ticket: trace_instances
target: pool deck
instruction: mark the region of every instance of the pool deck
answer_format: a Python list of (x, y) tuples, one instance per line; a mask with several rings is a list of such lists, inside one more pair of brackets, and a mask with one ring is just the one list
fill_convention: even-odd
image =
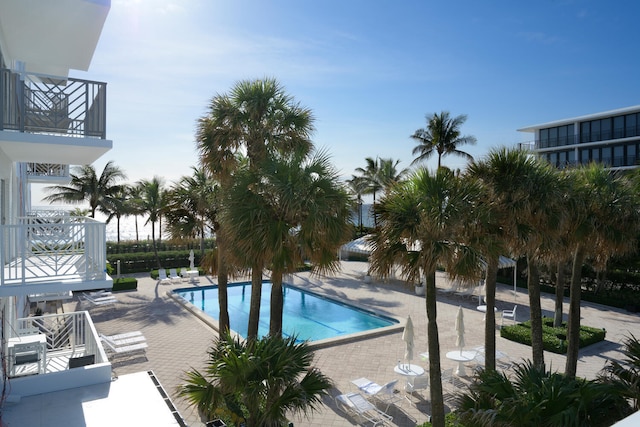
[[(205, 426), (195, 411), (176, 396), (175, 391), (186, 369), (203, 367), (206, 361), (206, 352), (217, 333), (167, 294), (171, 289), (215, 284), (215, 278), (201, 276), (198, 283), (184, 282), (173, 284), (161, 284), (145, 275), (138, 275), (138, 291), (115, 293), (119, 303), (110, 307), (97, 307), (89, 309), (98, 331), (107, 335), (137, 330), (143, 331), (149, 345), (146, 356), (113, 360), (114, 375), (153, 370), (189, 426)], [(323, 408), (308, 419), (293, 419), (296, 427), (305, 426), (319, 427), (357, 425), (357, 420), (345, 415), (334, 403), (333, 396), (355, 390), (350, 381), (357, 378), (366, 377), (381, 384), (399, 378), (398, 389), (401, 394), (403, 379), (392, 370), (405, 353), (401, 330), (389, 334), (317, 349), (315, 353), (315, 365), (333, 380), (335, 385)], [(310, 289), (316, 293), (403, 320), (411, 314), (415, 332), (415, 363), (427, 368), (427, 364), (417, 354), (427, 351), (425, 300), (400, 280), (364, 282), (360, 272), (366, 269), (366, 263), (342, 261), (342, 272), (333, 277), (316, 277), (303, 272), (293, 276), (293, 284)], [(640, 337), (639, 315), (608, 307), (584, 302), (582, 306), (583, 324), (607, 329), (606, 340), (581, 351), (577, 375), (593, 379), (608, 359), (621, 359), (621, 341), (630, 332)], [(456, 333), (454, 329), (455, 318), (459, 305), (464, 308), (465, 350), (484, 344), (483, 313), (476, 310), (477, 300), (439, 293), (437, 309), (442, 369), (456, 367), (456, 363), (444, 357), (445, 353), (455, 349)], [(429, 413), (428, 401), (421, 401), (415, 406), (404, 400), (390, 407), (389, 414), (393, 416), (393, 426), (414, 426), (425, 421)], [(528, 295), (520, 289), (515, 297), (512, 287), (498, 285), (497, 309), (511, 309), (517, 304), (517, 321), (528, 320)], [(497, 349), (507, 354), (514, 360), (531, 357), (530, 347), (502, 339), (496, 329)], [(553, 370), (564, 371), (565, 356), (545, 352), (545, 363)], [(546, 315), (553, 315), (554, 300), (550, 295), (543, 295), (542, 306)], [(65, 304), (65, 312), (87, 309), (75, 299)], [(438, 273), (437, 284), (442, 290), (449, 287), (447, 279)], [(457, 378), (456, 387), (463, 390), (469, 382), (469, 378)], [(450, 392), (445, 398), (445, 405), (452, 405)], [(565, 299), (564, 310), (566, 316), (569, 301)]]

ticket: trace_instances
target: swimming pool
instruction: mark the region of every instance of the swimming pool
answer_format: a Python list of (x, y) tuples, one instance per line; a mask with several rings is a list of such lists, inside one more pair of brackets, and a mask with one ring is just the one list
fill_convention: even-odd
[[(288, 285), (283, 285), (284, 298), (283, 321), (283, 336), (297, 335), (298, 340), (319, 341), (360, 333), (366, 331), (379, 330), (400, 324), (398, 320), (377, 314)], [(231, 329), (246, 338), (251, 296), (251, 282), (228, 284), (228, 307)], [(219, 307), (217, 286), (175, 289), (173, 293), (217, 321), (219, 317)], [(261, 308), (258, 335), (261, 337), (269, 333), (269, 319), (271, 282), (263, 282)]]

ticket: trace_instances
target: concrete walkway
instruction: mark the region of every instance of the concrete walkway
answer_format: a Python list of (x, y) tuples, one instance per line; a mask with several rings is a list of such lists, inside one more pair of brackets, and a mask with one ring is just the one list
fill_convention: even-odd
[[(114, 360), (114, 375), (153, 370), (190, 427), (204, 426), (194, 410), (176, 396), (176, 390), (186, 369), (205, 367), (207, 351), (217, 333), (166, 294), (174, 288), (214, 284), (213, 278), (200, 277), (198, 285), (187, 282), (171, 285), (158, 283), (145, 275), (138, 275), (138, 291), (116, 293), (119, 302), (115, 307), (89, 308), (99, 333), (112, 334), (141, 329), (148, 341), (147, 357)], [(415, 330), (415, 363), (428, 367), (417, 355), (427, 350), (425, 301), (423, 296), (417, 296), (404, 282), (393, 280), (365, 284), (359, 273), (366, 269), (366, 263), (342, 261), (342, 273), (334, 277), (313, 277), (306, 273), (294, 274), (293, 283), (314, 292), (399, 319), (403, 322), (411, 314)], [(366, 377), (381, 384), (398, 378), (398, 392), (402, 393), (404, 379), (392, 371), (405, 352), (401, 331), (392, 334), (315, 350), (315, 365), (335, 382), (332, 396), (355, 390), (349, 381), (361, 377)], [(577, 375), (593, 379), (608, 359), (621, 359), (621, 342), (628, 333), (640, 336), (638, 315), (621, 310), (584, 302), (582, 310), (582, 324), (607, 329), (606, 340), (581, 351)], [(476, 310), (477, 300), (439, 293), (437, 309), (442, 369), (454, 368), (456, 363), (445, 358), (445, 352), (455, 349), (455, 317), (459, 306), (463, 306), (465, 327), (465, 348), (470, 349), (484, 344), (483, 313)], [(296, 426), (343, 426), (356, 425), (357, 421), (345, 415), (330, 398), (325, 400), (325, 406), (308, 418), (293, 420)], [(414, 398), (415, 406), (404, 400), (388, 409), (395, 426), (414, 426), (425, 421), (429, 413), (429, 402)], [(527, 295), (520, 289), (515, 297), (512, 288), (500, 285), (496, 297), (498, 310), (511, 309), (517, 304), (517, 321), (529, 319)], [(502, 339), (496, 330), (497, 349), (507, 354), (514, 360), (531, 359), (530, 347)], [(564, 371), (565, 356), (545, 352), (545, 363), (553, 370)], [(543, 295), (542, 305), (545, 315), (552, 316), (554, 304), (551, 295)], [(67, 312), (87, 308), (75, 300), (64, 305)], [(449, 288), (447, 279), (440, 273), (437, 278), (438, 288)], [(457, 378), (456, 387), (463, 390), (469, 382), (469, 378)], [(452, 392), (444, 403), (453, 405)], [(566, 316), (569, 303), (565, 300), (564, 311)]]

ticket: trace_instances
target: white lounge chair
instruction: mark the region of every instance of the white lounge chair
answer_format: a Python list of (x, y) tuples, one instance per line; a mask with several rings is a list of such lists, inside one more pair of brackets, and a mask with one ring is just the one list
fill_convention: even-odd
[(167, 276), (166, 269), (162, 268), (161, 267), (158, 271), (158, 279), (160, 283), (160, 284), (165, 283), (170, 283), (172, 282), (170, 278)]
[(359, 390), (363, 392), (366, 397), (370, 399), (376, 399), (382, 403), (387, 405), (385, 411), (388, 411), (391, 404), (397, 402), (402, 398), (395, 391), (395, 386), (399, 380), (393, 380), (382, 385), (376, 383), (363, 377), (352, 381), (353, 384), (357, 386)]
[(189, 276), (189, 272), (188, 274), (189, 269), (184, 267), (182, 269), (181, 267), (180, 276), (181, 276), (183, 281), (188, 281), (190, 277)]
[(454, 379), (453, 368), (449, 368), (441, 371), (441, 382), (443, 385), (447, 384), (447, 386), (455, 386)]
[(171, 268), (169, 271), (169, 278), (172, 283), (180, 282), (181, 281), (181, 277), (178, 275), (177, 270), (176, 268)]
[(340, 394), (335, 398), (336, 404), (339, 407), (346, 413), (362, 419), (362, 423), (371, 422), (373, 426), (384, 424), (392, 421), (392, 417), (386, 413), (380, 410), (368, 401), (359, 393)]
[(136, 332), (107, 336), (100, 333), (100, 338), (108, 341), (116, 346), (123, 346), (146, 342), (146, 338), (142, 334), (141, 332), (137, 331)]
[(141, 351), (145, 352), (148, 345), (145, 341), (141, 342), (129, 343), (131, 344), (126, 343), (127, 340), (131, 340), (133, 338), (129, 338), (124, 340), (117, 340), (115, 341), (104, 335), (100, 335), (101, 340), (105, 345), (107, 350), (117, 355), (132, 353)]
[(514, 310), (503, 310), (502, 313), (501, 327), (504, 323), (504, 318), (510, 319), (515, 323), (513, 324), (517, 323), (516, 317), (516, 313), (517, 305), (515, 305), (513, 309)]
[(100, 297), (93, 297), (89, 294), (83, 293), (81, 296), (82, 299), (87, 302), (93, 306), (105, 306), (114, 304), (119, 301), (114, 297), (112, 295)]

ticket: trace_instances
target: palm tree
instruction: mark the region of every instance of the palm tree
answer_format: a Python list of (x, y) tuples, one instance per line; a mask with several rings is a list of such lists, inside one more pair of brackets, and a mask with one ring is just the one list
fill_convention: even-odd
[(142, 198), (141, 209), (149, 216), (145, 224), (151, 223), (152, 231), (152, 242), (158, 268), (161, 267), (158, 255), (155, 234), (155, 225), (158, 221), (164, 208), (163, 203), (163, 179), (155, 175), (152, 180), (141, 180), (138, 184), (142, 190)]
[(540, 300), (540, 289), (538, 268), (549, 256), (550, 250), (556, 242), (564, 211), (559, 203), (564, 193), (562, 182), (559, 178), (558, 171), (539, 158), (525, 151), (514, 149), (499, 148), (491, 151), (484, 162), (472, 166), (473, 174), (491, 188), (492, 200), (496, 205), (496, 212), (502, 212), (499, 223), (510, 253), (517, 256), (526, 256), (532, 340), (532, 356), (534, 364), (541, 367), (545, 364), (542, 340), (542, 310)]
[(582, 286), (582, 268), (585, 260), (589, 255), (604, 268), (612, 255), (623, 255), (636, 249), (636, 240), (628, 236), (637, 236), (639, 219), (635, 194), (628, 180), (605, 169), (603, 165), (591, 164), (591, 165), (573, 170), (577, 184), (569, 196), (571, 200), (571, 234), (574, 247), (572, 273), (570, 289), (570, 299), (567, 338), (568, 343), (565, 374), (571, 377), (576, 376), (580, 334), (580, 305)]
[(466, 144), (474, 145), (476, 142), (476, 138), (472, 136), (461, 136), (460, 128), (467, 118), (466, 114), (451, 118), (449, 111), (442, 111), (440, 114), (426, 115), (427, 127), (416, 130), (411, 138), (417, 141), (418, 145), (412, 150), (412, 154), (417, 156), (411, 164), (415, 164), (428, 159), (436, 152), (438, 156), (438, 168), (441, 168), (441, 158), (446, 155), (451, 154), (455, 154), (473, 160), (471, 155), (458, 149), (458, 146)]
[(128, 192), (125, 199), (126, 211), (128, 215), (134, 215), (134, 220), (136, 237), (136, 241), (139, 241), (138, 216), (144, 214), (144, 210), (142, 206), (142, 199), (143, 189), (141, 185), (137, 184), (133, 185), (128, 185), (127, 188)]
[(362, 210), (363, 202), (362, 196), (365, 194), (366, 188), (366, 184), (365, 180), (361, 177), (356, 176), (352, 174), (352, 178), (346, 181), (350, 192), (355, 198), (355, 208), (357, 209), (358, 221), (358, 229), (361, 236), (363, 233), (363, 214)]
[(350, 199), (339, 183), (338, 176), (325, 153), (319, 152), (310, 157), (300, 156), (274, 157), (263, 163), (261, 171), (239, 171), (235, 177), (236, 181), (224, 206), (222, 220), (228, 227), (230, 237), (234, 242), (240, 256), (247, 260), (261, 259), (263, 263), (271, 269), (271, 313), (269, 333), (273, 335), (282, 335), (283, 295), (283, 275), (294, 272), (305, 260), (309, 260), (316, 271), (323, 273), (336, 271), (339, 265), (335, 257), (336, 251), (348, 238), (351, 233), (349, 222), (350, 210)]
[(102, 206), (98, 208), (102, 213), (107, 215), (106, 223), (108, 224), (114, 218), (116, 218), (117, 242), (120, 243), (120, 223), (121, 217), (128, 214), (127, 198), (129, 193), (128, 186), (122, 185), (118, 190), (113, 192), (113, 196), (106, 199)]
[(200, 240), (200, 248), (201, 256), (205, 255), (204, 241), (207, 229), (213, 229), (216, 217), (216, 195), (218, 190), (216, 184), (207, 172), (202, 168), (191, 167), (193, 172), (191, 176), (183, 176), (167, 193), (168, 205), (165, 214), (169, 227), (171, 238), (198, 237)]
[(74, 167), (74, 172), (71, 173), (71, 181), (68, 186), (58, 185), (44, 188), (50, 195), (44, 198), (45, 201), (52, 203), (62, 202), (66, 203), (79, 204), (85, 202), (89, 203), (91, 217), (95, 218), (95, 211), (100, 207), (106, 207), (110, 199), (114, 197), (121, 189), (121, 185), (117, 184), (120, 180), (127, 178), (124, 172), (111, 161), (109, 161), (98, 178), (96, 171), (93, 165), (86, 165), (78, 167)]
[(259, 340), (242, 341), (234, 339), (227, 333), (223, 338), (215, 340), (209, 352), (208, 364), (203, 372), (193, 369), (187, 372), (183, 384), (179, 387), (178, 394), (198, 410), (201, 416), (208, 420), (224, 415), (238, 424), (242, 421), (248, 427), (280, 427), (287, 424), (287, 414), (300, 415), (307, 415), (319, 409), (323, 403), (322, 398), (328, 396), (328, 391), (332, 386), (331, 380), (311, 365), (313, 360), (313, 352), (306, 342), (296, 343), (296, 337), (267, 336)]
[(477, 254), (470, 248), (461, 243), (462, 230), (469, 221), (469, 215), (476, 203), (475, 196), (481, 192), (474, 180), (462, 180), (446, 168), (440, 168), (433, 175), (423, 168), (416, 171), (410, 178), (390, 188), (374, 210), (381, 224), (374, 237), (371, 264), (372, 271), (384, 277), (388, 276), (394, 265), (400, 265), (404, 278), (414, 283), (424, 276), (426, 280), (426, 309), (428, 328), (427, 333), (428, 341), (432, 418), (433, 426), (444, 427), (444, 405), (441, 380), (440, 353), (436, 312), (436, 293), (435, 274), (438, 265), (476, 265), (480, 262)]
[[(208, 114), (200, 119), (196, 137), (202, 165), (209, 170), (224, 191), (232, 185), (234, 174), (242, 160), (241, 153), (245, 150), (250, 169), (258, 169), (269, 153), (309, 153), (313, 146), (310, 136), (314, 129), (312, 112), (295, 101), (275, 79), (268, 78), (260, 80), (247, 80), (238, 82), (229, 94), (216, 95), (211, 101)], [(220, 312), (220, 329), (222, 334), (229, 326), (227, 300), (227, 267), (224, 261), (227, 242), (232, 243), (225, 236), (225, 226), (221, 223), (217, 235), (218, 257), (218, 277)], [(252, 300), (249, 319), (251, 337), (256, 338), (259, 315), (263, 266), (257, 258), (251, 267), (252, 275)]]
[(616, 387), (605, 382), (572, 378), (563, 374), (550, 372), (529, 362), (516, 365), (513, 373), (508, 377), (503, 373), (492, 371), (481, 372), (478, 377), (470, 386), (468, 391), (458, 396), (458, 416), (462, 425), (473, 427), (480, 426), (547, 426), (551, 427), (580, 426), (607, 426), (629, 414), (629, 405), (622, 396), (616, 392)]
[[(358, 177), (361, 186), (364, 188), (363, 194), (372, 194), (374, 208), (376, 203), (376, 195), (381, 192), (386, 190), (391, 186), (401, 180), (403, 176), (407, 174), (408, 170), (404, 169), (398, 172), (397, 167), (400, 161), (389, 158), (384, 159), (367, 157), (365, 160), (367, 164), (365, 168), (358, 167), (354, 170), (361, 174)], [(376, 219), (374, 215), (374, 225), (377, 226)]]
[(640, 410), (640, 343), (636, 337), (631, 334), (624, 339), (624, 350), (621, 351), (626, 358), (620, 361), (610, 359), (599, 376), (601, 380), (614, 384), (618, 393), (631, 402), (633, 412)]

